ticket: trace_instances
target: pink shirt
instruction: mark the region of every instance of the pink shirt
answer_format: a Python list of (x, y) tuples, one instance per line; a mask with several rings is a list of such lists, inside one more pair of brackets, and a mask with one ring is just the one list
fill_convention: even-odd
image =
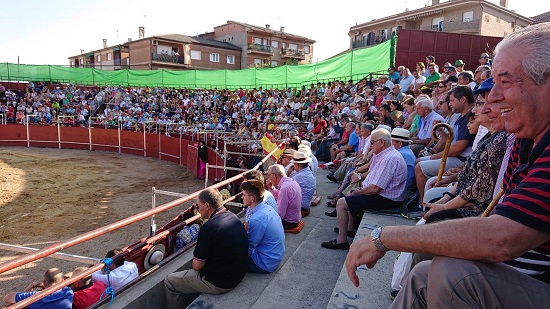
[(270, 190), (274, 196), (277, 202), (278, 212), (281, 218), (286, 221), (290, 223), (298, 223), (301, 219), (301, 209), (302, 193), (301, 189), (299, 185), (296, 181), (291, 178), (287, 177), (282, 177), (278, 184), (279, 189)]

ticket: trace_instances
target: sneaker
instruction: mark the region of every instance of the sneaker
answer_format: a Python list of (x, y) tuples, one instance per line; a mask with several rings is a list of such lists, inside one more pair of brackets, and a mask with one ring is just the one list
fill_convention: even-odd
[(301, 214), (302, 218), (307, 217), (310, 213), (310, 209), (301, 208)]
[(393, 301), (397, 295), (398, 295), (399, 291), (400, 290), (392, 290), (390, 293), (390, 297)]

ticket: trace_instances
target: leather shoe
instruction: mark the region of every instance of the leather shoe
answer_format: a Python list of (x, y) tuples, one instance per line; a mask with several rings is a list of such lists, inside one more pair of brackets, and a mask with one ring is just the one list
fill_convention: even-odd
[(334, 182), (338, 182), (338, 181), (334, 175), (333, 174), (329, 174), (325, 176), (330, 180)]
[(301, 214), (302, 218), (308, 216), (310, 213), (310, 209), (301, 208)]
[(335, 239), (330, 241), (324, 242), (322, 243), (322, 247), (325, 248), (332, 249), (336, 249), (349, 250), (350, 245), (349, 244), (348, 242), (341, 243), (337, 243), (337, 240)]
[(332, 201), (327, 201), (326, 204), (328, 207), (332, 207), (332, 208), (336, 207), (336, 203), (333, 199)]
[(325, 212), (325, 216), (326, 215), (330, 217), (337, 217), (337, 213), (336, 208), (334, 211), (330, 212)]
[[(354, 237), (356, 236), (356, 232), (354, 231), (347, 231), (347, 236), (350, 237)], [(339, 233), (339, 229), (340, 228), (336, 227), (334, 228), (334, 232)]]

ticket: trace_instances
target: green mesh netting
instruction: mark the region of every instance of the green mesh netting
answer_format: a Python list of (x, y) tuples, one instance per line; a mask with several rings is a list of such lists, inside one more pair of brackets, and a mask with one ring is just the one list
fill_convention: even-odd
[(330, 59), (313, 64), (290, 66), (283, 66), (272, 68), (254, 68), (239, 70), (183, 70), (179, 71), (167, 70), (133, 70), (129, 69), (113, 71), (109, 71), (90, 68), (73, 68), (49, 65), (20, 65), (8, 63), (0, 63), (0, 80), (9, 81), (49, 81), (88, 85), (94, 85), (107, 86), (112, 85), (135, 86), (149, 86), (217, 88), (246, 88), (261, 87), (278, 88), (295, 86), (338, 79), (345, 80), (351, 79), (357, 81), (370, 73), (384, 71), (393, 63), (394, 52), (391, 52), (395, 40), (389, 40), (380, 44), (366, 48), (352, 51)]

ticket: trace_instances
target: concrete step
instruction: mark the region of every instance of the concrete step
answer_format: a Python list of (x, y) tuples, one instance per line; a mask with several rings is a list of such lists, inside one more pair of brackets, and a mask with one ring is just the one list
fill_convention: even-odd
[[(393, 267), (395, 260), (398, 256), (398, 252), (390, 251), (377, 263), (373, 269), (367, 269), (364, 265), (358, 268), (357, 274), (360, 281), (359, 287), (355, 287), (351, 282), (348, 276), (344, 265), (337, 280), (328, 304), (326, 308), (387, 308), (391, 305), (392, 301), (390, 297), (391, 287), (391, 280), (393, 272)], [(417, 222), (413, 220), (407, 220), (396, 214), (384, 214), (372, 212), (366, 212), (363, 216), (355, 237), (354, 242), (362, 239), (366, 237), (370, 239), (370, 234), (373, 229), (381, 226), (394, 225), (413, 225)]]

